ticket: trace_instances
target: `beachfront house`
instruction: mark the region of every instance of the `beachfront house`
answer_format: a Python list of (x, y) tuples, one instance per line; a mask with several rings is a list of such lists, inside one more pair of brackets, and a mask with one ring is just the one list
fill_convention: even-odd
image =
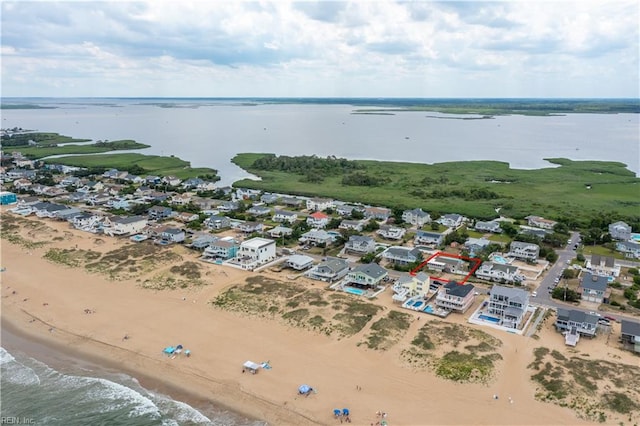
[(311, 279), (329, 282), (334, 282), (344, 277), (349, 271), (349, 265), (346, 260), (337, 258), (329, 258), (312, 268), (305, 275)]
[(425, 212), (420, 208), (414, 208), (416, 209), (406, 210), (402, 212), (402, 218), (404, 222), (409, 223), (419, 228), (426, 224), (431, 222), (431, 217), (429, 213)]
[(581, 299), (588, 302), (599, 303), (607, 303), (610, 293), (610, 289), (608, 289), (608, 277), (595, 275), (585, 271), (583, 275), (579, 290), (581, 293)]
[(119, 236), (123, 235), (128, 236), (142, 232), (147, 225), (147, 218), (143, 216), (113, 216), (105, 218), (103, 225), (103, 231), (105, 235), (112, 236)]
[(537, 228), (549, 230), (553, 230), (557, 223), (557, 222), (552, 220), (541, 218), (543, 217), (535, 216), (531, 215), (526, 217), (529, 226), (535, 227)]
[(103, 220), (103, 216), (90, 212), (85, 211), (68, 219), (74, 228), (90, 232), (97, 232), (102, 220)]
[(457, 214), (445, 214), (439, 218), (436, 222), (446, 227), (455, 229), (459, 227), (463, 224), (466, 219), (464, 216)]
[(539, 256), (540, 248), (537, 244), (517, 241), (513, 241), (510, 245), (510, 250), (507, 256), (516, 258), (522, 260), (531, 262), (535, 262)]
[(610, 277), (618, 277), (620, 273), (621, 268), (619, 264), (616, 264), (615, 258), (611, 256), (604, 256), (596, 254), (592, 254), (590, 259), (586, 260), (585, 268), (591, 273), (595, 275)]
[(640, 258), (640, 242), (632, 241), (620, 241), (616, 243), (616, 250), (620, 252), (625, 254), (625, 257), (630, 258)]
[(345, 252), (349, 253), (353, 253), (358, 255), (362, 255), (374, 252), (376, 248), (376, 244), (374, 239), (369, 236), (365, 236), (353, 235), (349, 237), (349, 240), (345, 244)]
[(415, 235), (414, 240), (414, 245), (423, 245), (433, 247), (437, 247), (443, 244), (444, 238), (444, 233), (426, 231), (422, 230), (418, 230)]
[(503, 232), (500, 226), (500, 222), (496, 221), (477, 221), (474, 226), (475, 230), (479, 232), (484, 232), (499, 233)]
[(276, 259), (276, 243), (274, 240), (258, 237), (257, 237), (244, 241), (240, 244), (240, 248), (237, 255), (231, 262), (238, 264), (242, 269), (249, 270), (253, 270), (260, 266), (268, 263)]
[(621, 341), (624, 348), (633, 352), (640, 354), (640, 323), (623, 319), (621, 321)]
[(185, 240), (186, 236), (184, 231), (178, 228), (171, 227), (163, 230), (158, 236), (156, 243), (164, 245), (177, 243), (181, 243)]
[(405, 229), (400, 227), (389, 225), (381, 225), (376, 232), (380, 236), (385, 239), (392, 240), (401, 240), (406, 233)]
[(319, 211), (317, 211), (307, 216), (306, 223), (313, 228), (320, 229), (325, 228), (328, 224), (330, 219), (328, 215)]
[(231, 222), (229, 218), (225, 216), (213, 215), (204, 220), (203, 224), (208, 228), (213, 230), (217, 230), (225, 228), (229, 228), (231, 226)]
[[(587, 313), (579, 310), (560, 308), (558, 308), (555, 326), (557, 331), (563, 333), (567, 333), (570, 335), (574, 335), (578, 334), (582, 336), (591, 337), (591, 338), (596, 336), (597, 326), (599, 316)], [(572, 336), (568, 336), (570, 342)]]
[(311, 256), (295, 254), (288, 257), (284, 263), (284, 266), (295, 270), (300, 271), (308, 269), (312, 267), (314, 263), (314, 259)]
[(370, 263), (368, 264), (360, 265), (348, 272), (343, 282), (350, 286), (360, 288), (376, 288), (388, 275), (388, 271), (375, 263)]
[(382, 253), (382, 258), (389, 262), (393, 264), (402, 266), (414, 263), (419, 259), (422, 259), (422, 253), (419, 249), (415, 248), (400, 246), (392, 246), (385, 249)]
[(209, 261), (216, 261), (227, 260), (236, 257), (240, 247), (239, 243), (230, 238), (221, 238), (223, 239), (216, 240), (210, 243), (205, 249), (203, 253), (202, 260)]
[(323, 230), (313, 229), (303, 234), (299, 239), (299, 242), (303, 244), (308, 244), (317, 245), (322, 244), (329, 245), (333, 243), (336, 239), (336, 235)]
[(529, 303), (529, 294), (526, 290), (515, 288), (494, 285), (490, 291), (489, 296), (489, 301), (487, 309), (488, 313), (498, 318), (498, 325), (510, 328), (519, 329), (523, 320)]
[(466, 312), (472, 305), (475, 297), (474, 286), (471, 284), (460, 284), (454, 281), (450, 281), (439, 288), (436, 298), (436, 306), (446, 310), (461, 313)]
[(334, 207), (334, 201), (330, 199), (322, 198), (311, 198), (306, 200), (306, 209), (310, 211), (320, 212)]
[(418, 272), (417, 274), (413, 275), (409, 273), (402, 273), (392, 286), (393, 293), (392, 300), (399, 302), (403, 302), (412, 297), (418, 297), (426, 299), (434, 292), (437, 287), (436, 286), (432, 286), (430, 276), (423, 272)]
[(522, 280), (518, 272), (518, 267), (510, 265), (485, 261), (480, 266), (476, 271), (475, 274), (478, 278), (484, 279), (490, 281), (504, 283), (511, 283)]
[(294, 224), (298, 219), (298, 213), (289, 211), (281, 210), (275, 210), (273, 215), (272, 220), (276, 222), (283, 223)]
[(0, 191), (0, 205), (9, 205), (16, 204), (17, 202), (17, 195), (14, 193), (6, 191), (2, 191), (1, 193)]
[(620, 241), (627, 241), (631, 239), (632, 228), (624, 222), (620, 221), (613, 223), (608, 226), (609, 233), (612, 239)]
[(213, 235), (206, 233), (198, 233), (192, 237), (189, 247), (198, 250), (203, 250), (210, 246), (213, 243), (219, 239), (219, 238)]

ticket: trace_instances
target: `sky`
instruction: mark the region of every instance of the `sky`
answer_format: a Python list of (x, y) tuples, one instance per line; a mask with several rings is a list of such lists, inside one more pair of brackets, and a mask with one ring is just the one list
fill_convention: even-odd
[(325, 1), (161, 0), (139, 1), (1, 1), (1, 93), (3, 97), (392, 97), (459, 98), (639, 98), (639, 40), (640, 4), (639, 0), (519, 1), (395, 1), (389, 0)]

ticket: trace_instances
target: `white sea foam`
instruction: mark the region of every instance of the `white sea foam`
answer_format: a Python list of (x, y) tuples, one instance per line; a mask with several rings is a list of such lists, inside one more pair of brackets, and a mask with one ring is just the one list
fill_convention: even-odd
[(5, 348), (0, 347), (0, 365), (14, 361), (15, 359), (11, 354), (4, 349)]
[(3, 381), (4, 380), (10, 383), (27, 386), (40, 384), (40, 379), (35, 371), (19, 362), (8, 352), (4, 348), (0, 348), (0, 363)]

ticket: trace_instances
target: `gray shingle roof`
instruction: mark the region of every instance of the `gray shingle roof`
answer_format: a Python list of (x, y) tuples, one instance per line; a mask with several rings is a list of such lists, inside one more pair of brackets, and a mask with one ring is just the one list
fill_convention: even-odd
[(608, 277), (594, 275), (589, 273), (585, 273), (582, 280), (581, 284), (583, 288), (588, 289), (605, 292), (608, 284)]
[(636, 336), (640, 336), (640, 323), (638, 322), (630, 321), (622, 319), (621, 322), (621, 330), (622, 334), (624, 334)]
[(371, 277), (375, 279), (379, 278), (384, 275), (387, 274), (387, 270), (375, 263), (371, 263), (369, 264), (361, 265), (355, 268), (353, 272), (360, 272)]

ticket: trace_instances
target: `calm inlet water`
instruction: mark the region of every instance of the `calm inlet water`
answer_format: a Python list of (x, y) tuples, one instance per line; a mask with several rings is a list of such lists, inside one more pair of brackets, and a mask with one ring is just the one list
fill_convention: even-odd
[(496, 160), (510, 163), (513, 168), (529, 169), (552, 167), (544, 158), (561, 157), (577, 160), (596, 160), (619, 161), (638, 174), (640, 170), (640, 114), (573, 114), (562, 116), (541, 117), (516, 115), (474, 120), (448, 119), (454, 116), (428, 112), (394, 112), (390, 115), (352, 113), (364, 107), (344, 104), (242, 103), (237, 101), (168, 99), (164, 100), (124, 99), (68, 100), (53, 99), (27, 100), (12, 99), (11, 102), (55, 106), (55, 109), (6, 109), (2, 111), (2, 127), (21, 127), (36, 130), (57, 132), (74, 137), (101, 140), (133, 139), (152, 146), (145, 153), (177, 156), (191, 162), (193, 167), (211, 167), (219, 170), (224, 185), (249, 175), (229, 162), (234, 155), (241, 152), (268, 152), (287, 155), (332, 155), (348, 158), (433, 163), (470, 160)]

